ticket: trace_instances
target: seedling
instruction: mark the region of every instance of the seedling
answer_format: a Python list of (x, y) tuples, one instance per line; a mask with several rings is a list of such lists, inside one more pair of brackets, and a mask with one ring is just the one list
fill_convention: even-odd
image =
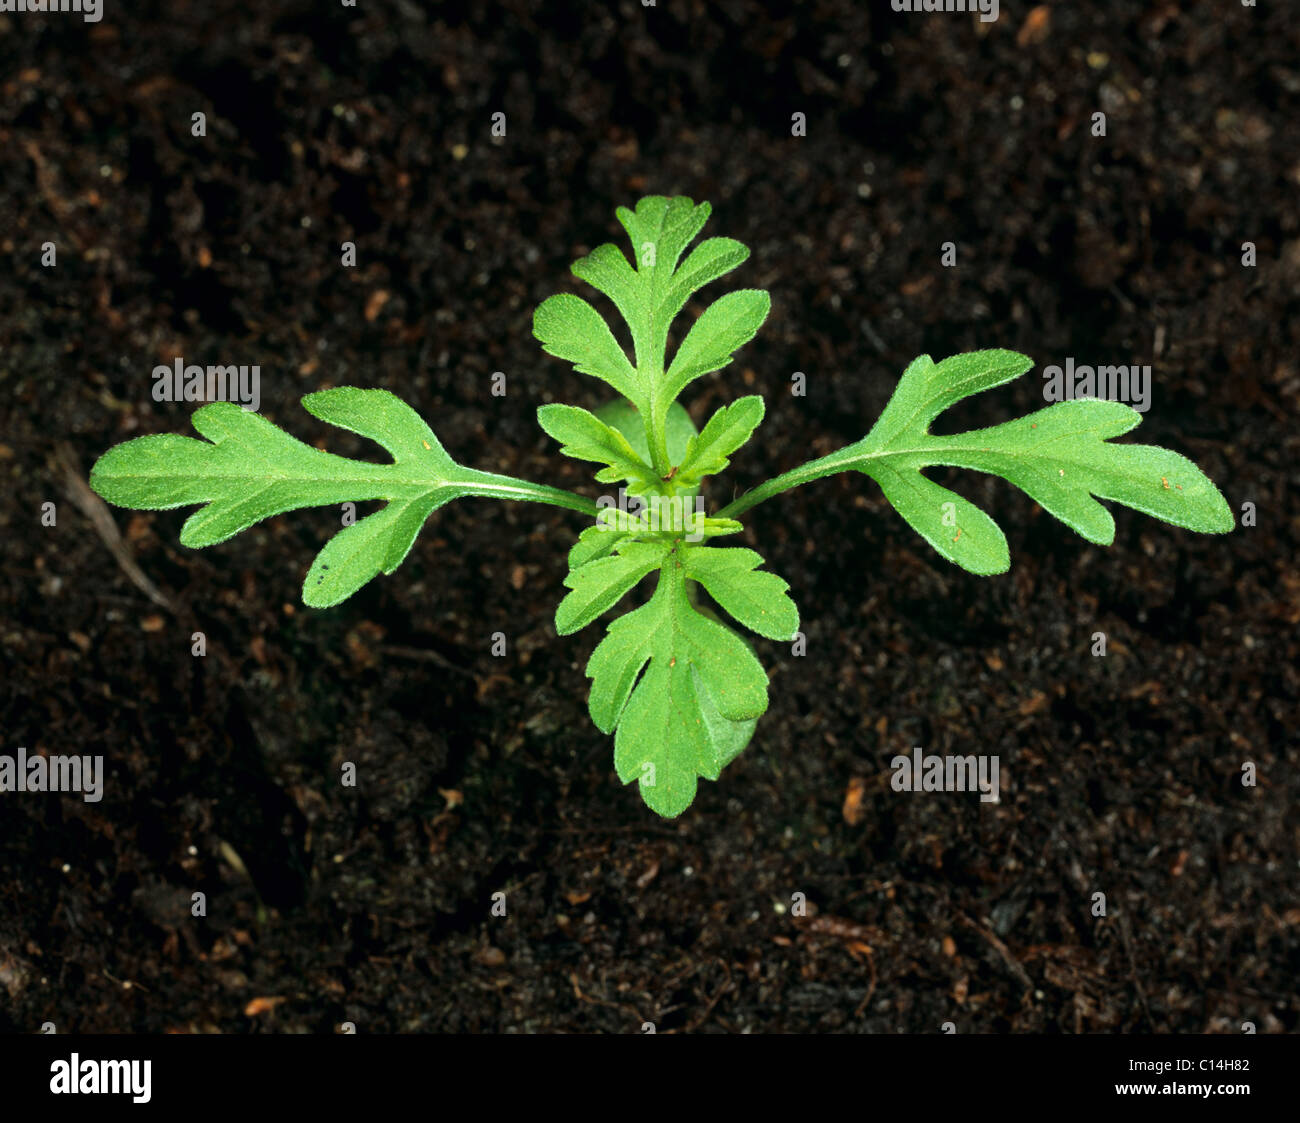
[(923, 475), (930, 466), (954, 466), (1002, 476), (1088, 541), (1110, 546), (1116, 526), (1100, 499), (1111, 500), (1193, 531), (1224, 534), (1235, 526), (1228, 505), (1213, 483), (1189, 459), (1161, 447), (1111, 442), (1138, 425), (1142, 415), (1120, 402), (1090, 399), (1061, 402), (1016, 420), (966, 433), (936, 437), (929, 427), (943, 411), (969, 395), (1007, 383), (1031, 369), (1031, 360), (1015, 352), (988, 349), (935, 362), (924, 354), (908, 366), (880, 418), (862, 440), (778, 476), (706, 516), (699, 499), (702, 480), (724, 470), (764, 417), (762, 398), (752, 394), (719, 408), (699, 431), (678, 399), (691, 382), (722, 368), (757, 332), (770, 310), (768, 293), (745, 288), (721, 297), (701, 312), (668, 361), (668, 328), (696, 291), (744, 263), (750, 251), (732, 238), (708, 237), (682, 258), (711, 212), (687, 198), (648, 197), (617, 214), (633, 245), (632, 263), (610, 243), (574, 263), (573, 274), (609, 297), (627, 325), (631, 357), (593, 306), (574, 294), (552, 295), (535, 312), (534, 332), (546, 351), (610, 385), (622, 398), (596, 413), (571, 405), (543, 405), (537, 419), (566, 455), (601, 465), (596, 481), (621, 487), (632, 503), (595, 502), (572, 492), (462, 466), (453, 460), (418, 413), (386, 390), (345, 387), (310, 393), (301, 402), (313, 416), (376, 441), (393, 457), (390, 465), (355, 461), (310, 447), (256, 414), (225, 401), (204, 405), (191, 420), (202, 440), (170, 434), (139, 437), (110, 449), (91, 470), (91, 487), (110, 503), (150, 511), (203, 504), (181, 527), (180, 543), (195, 548), (218, 544), (267, 517), (304, 507), (383, 499), (387, 506), (334, 534), (310, 565), (302, 592), (307, 606), (335, 606), (381, 572), (389, 575), (403, 562), (428, 515), (453, 499), (474, 496), (551, 503), (591, 519), (572, 547), (554, 625), (561, 636), (576, 632), (612, 609), (645, 578), (654, 578), (649, 600), (611, 622), (586, 665), (591, 720), (614, 739), (614, 768), (624, 784), (637, 780), (645, 803), (663, 817), (676, 817), (692, 803), (700, 776), (712, 781), (746, 747), (767, 704), (768, 679), (749, 642), (702, 598), (701, 589), (738, 624), (770, 640), (790, 641), (800, 622), (786, 583), (752, 550), (712, 543), (743, 528), (736, 517), (775, 495), (834, 473), (856, 470), (876, 480), (890, 504), (941, 556), (976, 575), (1001, 574), (1010, 565), (1007, 538), (984, 511)]

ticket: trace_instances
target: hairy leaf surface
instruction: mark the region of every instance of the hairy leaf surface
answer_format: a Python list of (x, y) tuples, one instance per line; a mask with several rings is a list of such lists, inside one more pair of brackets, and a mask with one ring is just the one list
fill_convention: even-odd
[(655, 592), (648, 603), (613, 622), (590, 658), (586, 671), (592, 682), (589, 705), (593, 721), (605, 732), (615, 732), (615, 768), (625, 784), (637, 780), (645, 803), (665, 818), (679, 815), (694, 799), (699, 776), (715, 781), (726, 763), (735, 755), (740, 732), (731, 723), (756, 720), (767, 707), (767, 677), (758, 661), (742, 639), (725, 626), (705, 616), (690, 603), (683, 568), (672, 557), (663, 565)]
[(1141, 413), (1120, 402), (1086, 398), (1054, 404), (1021, 418), (987, 428), (946, 436), (931, 434), (929, 425), (946, 409), (963, 398), (1017, 378), (1032, 366), (1031, 359), (1010, 351), (990, 350), (958, 355), (937, 364), (924, 355), (908, 366), (885, 410), (866, 437), (852, 445), (786, 473), (724, 507), (719, 516), (733, 516), (788, 488), (844, 470), (857, 470), (875, 478), (892, 507), (945, 558), (980, 576), (1005, 572), (1011, 563), (1006, 538), (998, 526), (981, 508), (923, 475), (926, 468), (945, 466), (967, 468), (1002, 477), (1023, 490), (1044, 509), (1091, 542), (1109, 546), (1116, 530), (1112, 515), (1098, 500), (1117, 502), (1180, 527), (1204, 533), (1227, 533), (1236, 524), (1222, 493), (1194, 463), (1178, 453), (1157, 446), (1113, 443), (1141, 422)]
[(386, 499), (387, 506), (337, 533), (314, 560), (304, 583), (303, 601), (311, 607), (329, 607), (342, 601), (380, 572), (390, 574), (403, 562), (428, 514), (455, 498), (474, 496), (540, 501), (594, 513), (594, 504), (566, 492), (464, 467), (452, 460), (426, 423), (406, 404), (385, 390), (344, 387), (306, 395), (301, 404), (318, 418), (376, 441), (394, 458), (391, 464), (374, 464), (342, 457), (308, 446), (260, 416), (226, 401), (203, 406), (192, 415), (192, 425), (204, 440), (169, 434), (144, 436), (120, 444), (103, 455), (92, 468), (90, 485), (103, 499), (120, 506), (149, 510), (204, 505), (183, 524), (180, 543), (196, 548), (217, 544), (266, 518), (299, 508)]

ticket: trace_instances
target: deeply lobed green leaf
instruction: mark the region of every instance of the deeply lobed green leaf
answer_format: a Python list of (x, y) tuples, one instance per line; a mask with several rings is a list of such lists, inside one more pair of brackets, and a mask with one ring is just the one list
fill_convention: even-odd
[(1091, 399), (1062, 402), (1001, 425), (948, 436), (934, 436), (928, 426), (948, 407), (971, 394), (1000, 385), (1024, 374), (1033, 364), (1026, 356), (1001, 349), (957, 355), (937, 364), (924, 354), (909, 365), (879, 420), (861, 441), (785, 473), (725, 506), (719, 516), (733, 516), (782, 491), (848, 469), (875, 477), (889, 502), (943, 557), (980, 576), (1005, 572), (1011, 563), (1005, 537), (992, 518), (969, 501), (924, 476), (924, 469), (935, 466), (963, 467), (1001, 476), (1024, 490), (1043, 508), (1090, 541), (1109, 546), (1115, 534), (1114, 519), (1098, 500), (1114, 501), (1198, 533), (1227, 533), (1236, 523), (1221, 492), (1192, 461), (1166, 448), (1111, 442), (1140, 423), (1141, 414), (1121, 402)]
[[(687, 246), (698, 235), (711, 212), (708, 204), (695, 205), (689, 198), (652, 196), (641, 199), (634, 210), (619, 207), (617, 215), (632, 242), (632, 263), (612, 244), (603, 244), (573, 265), (573, 273), (609, 297), (627, 324), (631, 335), (635, 362), (630, 361), (594, 308), (576, 296), (561, 294), (542, 302), (534, 316), (534, 332), (547, 352), (570, 361), (580, 371), (602, 379), (620, 391), (638, 411), (640, 424), (648, 430), (662, 422), (668, 407), (691, 381), (726, 366), (735, 351), (755, 335), (771, 307), (767, 292), (750, 289), (726, 294), (703, 312), (682, 341), (670, 365), (666, 355), (669, 327), (694, 291), (744, 262), (749, 252), (741, 243), (725, 238), (707, 238), (682, 260)], [(650, 446), (645, 459), (666, 474), (671, 465), (661, 463), (666, 450)]]
[(699, 434), (692, 438), (679, 462), (677, 476), (678, 486), (696, 485), (703, 477), (721, 472), (728, 466), (730, 455), (746, 443), (764, 416), (764, 406), (761, 398), (755, 394), (739, 399), (730, 405), (719, 407)]
[(921, 475), (923, 468), (942, 465), (968, 468), (997, 475), (1018, 486), (1046, 510), (1089, 541), (1108, 546), (1116, 533), (1113, 518), (1097, 499), (1111, 500), (1187, 529), (1218, 534), (1232, 530), (1235, 521), (1219, 490), (1188, 458), (1157, 446), (1115, 444), (1110, 441), (1139, 425), (1142, 415), (1120, 401), (1085, 399), (1059, 403), (1007, 423), (953, 436), (934, 436), (928, 426), (945, 409), (966, 396), (1010, 381), (1028, 371), (1033, 361), (1014, 352), (993, 350), (956, 356), (938, 364), (923, 355), (909, 366), (885, 411), (866, 438), (847, 451), (843, 464), (875, 477), (891, 504), (942, 556), (978, 575), (1004, 573), (1011, 565), (1005, 536), (990, 517), (970, 502)]
[(573, 568), (563, 582), (571, 591), (558, 606), (555, 619), (557, 634), (566, 635), (579, 630), (614, 605), (644, 577), (660, 567), (669, 550), (669, 544), (664, 541), (637, 541), (625, 539), (614, 545), (610, 553)]
[[(798, 614), (781, 577), (757, 570), (762, 557), (748, 549), (704, 547), (660, 538), (638, 542), (594, 526), (585, 533), (593, 545), (581, 552), (564, 583), (572, 590), (557, 609), (556, 628), (562, 635), (578, 630), (612, 607), (646, 575), (659, 569), (657, 587), (649, 602), (612, 622), (586, 667), (593, 684), (588, 701), (593, 722), (606, 733), (615, 732), (616, 771), (624, 781), (639, 780), (644, 801), (662, 816), (679, 815), (693, 800), (698, 776), (716, 780), (722, 768), (749, 744), (757, 719), (766, 708), (766, 676), (747, 642), (706, 608), (694, 602), (691, 583), (699, 581), (725, 610), (750, 629), (774, 639), (788, 640), (798, 628)], [(604, 555), (590, 557), (601, 535), (615, 540)]]
[(659, 481), (651, 466), (632, 446), (625, 435), (588, 411), (579, 407), (552, 403), (538, 409), (539, 424), (548, 434), (561, 443), (561, 454), (605, 465), (595, 476), (598, 482), (607, 483), (626, 480), (629, 495), (642, 495), (657, 490)]
[(660, 571), (659, 582), (650, 602), (614, 621), (587, 663), (587, 675), (593, 680), (588, 704), (593, 720), (605, 733), (615, 732), (615, 769), (625, 784), (637, 780), (645, 803), (663, 817), (676, 817), (693, 802), (699, 777), (716, 780), (727, 763), (743, 748), (753, 728), (737, 724), (753, 722), (767, 709), (767, 678), (755, 655), (737, 634), (696, 609), (689, 601), (682, 564), (671, 557)]
[(788, 584), (776, 574), (756, 571), (764, 559), (754, 551), (740, 548), (691, 547), (680, 552), (685, 577), (700, 583), (719, 604), (738, 621), (753, 631), (770, 639), (785, 641), (792, 639), (799, 625), (798, 609), (787, 594)]
[(311, 607), (329, 607), (342, 601), (379, 573), (390, 574), (403, 562), (428, 515), (454, 498), (476, 496), (549, 502), (579, 510), (594, 510), (594, 505), (572, 494), (461, 466), (451, 459), (426, 423), (409, 406), (385, 390), (342, 387), (304, 396), (303, 406), (320, 419), (378, 442), (394, 457), (391, 464), (374, 464), (338, 456), (306, 445), (262, 417), (225, 401), (205, 405), (192, 415), (192, 425), (205, 441), (167, 433), (140, 437), (109, 449), (92, 468), (89, 485), (104, 499), (119, 506), (156, 510), (203, 504), (182, 526), (181, 544), (196, 548), (217, 544), (268, 517), (306, 507), (385, 499), (388, 505), (338, 532), (314, 559), (304, 582), (303, 599)]

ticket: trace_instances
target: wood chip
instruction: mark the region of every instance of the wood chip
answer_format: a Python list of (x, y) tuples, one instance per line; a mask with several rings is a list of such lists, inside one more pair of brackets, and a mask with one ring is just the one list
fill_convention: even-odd
[(249, 1018), (272, 1011), (286, 999), (282, 996), (267, 996), (265, 997), (257, 997), (248, 1002), (244, 1010), (244, 1015)]
[(845, 822), (852, 827), (860, 824), (865, 816), (865, 810), (863, 803), (866, 787), (866, 781), (860, 777), (853, 777), (849, 781), (842, 808), (842, 814)]
[(1039, 5), (1029, 11), (1017, 33), (1016, 40), (1017, 46), (1021, 48), (1043, 42), (1047, 37), (1050, 31), (1051, 21), (1051, 9), (1046, 5)]

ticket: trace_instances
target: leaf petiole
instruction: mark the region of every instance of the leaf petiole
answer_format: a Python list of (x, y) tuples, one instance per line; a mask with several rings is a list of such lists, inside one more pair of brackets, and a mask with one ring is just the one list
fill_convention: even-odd
[(786, 491), (851, 468), (851, 461), (859, 457), (855, 456), (856, 445), (850, 445), (840, 450), (804, 464), (769, 480), (734, 500), (719, 510), (716, 517), (733, 519), (757, 505)]
[(582, 513), (593, 517), (597, 516), (598, 508), (595, 502), (570, 491), (493, 473), (475, 472), (473, 482), (466, 485), (471, 489), (467, 494), (499, 499), (540, 502)]

